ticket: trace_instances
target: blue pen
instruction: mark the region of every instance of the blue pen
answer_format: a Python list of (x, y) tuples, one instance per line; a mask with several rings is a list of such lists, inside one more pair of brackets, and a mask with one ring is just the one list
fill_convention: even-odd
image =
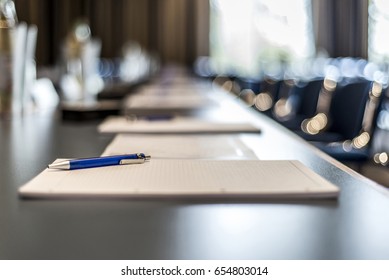
[(106, 166), (119, 165), (136, 164), (143, 163), (150, 160), (150, 156), (146, 155), (142, 153), (136, 153), (138, 154), (117, 155), (113, 156), (109, 156), (89, 158), (82, 158), (62, 161), (47, 165), (49, 169), (59, 169), (70, 170), (87, 168), (102, 167)]

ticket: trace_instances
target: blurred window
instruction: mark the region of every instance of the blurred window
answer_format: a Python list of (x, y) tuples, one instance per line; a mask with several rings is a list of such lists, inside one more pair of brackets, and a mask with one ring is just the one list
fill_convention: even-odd
[(369, 60), (374, 62), (381, 63), (389, 64), (389, 36), (387, 35), (389, 28), (389, 0), (370, 0), (369, 5), (368, 37), (368, 54)]
[(315, 48), (313, 30), (311, 0), (210, 0), (210, 51), (217, 73), (224, 73), (231, 72), (246, 76), (258, 77), (264, 67), (275, 62), (286, 63), (313, 57), (315, 53)]

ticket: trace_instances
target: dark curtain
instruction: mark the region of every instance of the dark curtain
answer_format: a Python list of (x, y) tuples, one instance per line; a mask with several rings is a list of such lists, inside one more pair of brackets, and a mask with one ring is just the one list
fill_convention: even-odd
[(59, 59), (61, 43), (76, 20), (82, 18), (88, 18), (93, 36), (102, 39), (102, 57), (116, 57), (121, 55), (121, 48), (125, 42), (130, 40), (139, 42), (142, 47), (149, 51), (157, 53), (163, 62), (175, 62), (190, 65), (198, 55), (207, 54), (208, 50), (209, 9), (208, 0), (86, 0), (14, 0), (19, 20), (38, 26), (38, 37), (36, 57), (38, 65), (51, 65), (56, 63)]
[(318, 49), (325, 49), (331, 57), (348, 57), (346, 56), (367, 58), (368, 36), (367, 32), (368, 28), (368, 0), (312, 0), (313, 12), (313, 17), (315, 28), (316, 45)]

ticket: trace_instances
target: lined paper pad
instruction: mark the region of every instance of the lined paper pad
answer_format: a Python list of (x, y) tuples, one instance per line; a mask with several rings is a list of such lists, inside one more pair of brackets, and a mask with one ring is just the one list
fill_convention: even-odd
[(151, 155), (153, 159), (157, 158), (172, 159), (258, 159), (254, 152), (244, 144), (239, 135), (235, 134), (202, 135), (172, 134), (162, 134), (158, 135), (144, 134), (117, 134), (104, 151), (103, 156), (137, 153), (140, 151), (146, 154)]
[(168, 198), (179, 197), (225, 197), (236, 198), (240, 197), (259, 198), (307, 198), (336, 197), (339, 189), (328, 182), (297, 161), (269, 161), (247, 160), (237, 161), (209, 160), (151, 160), (150, 162), (143, 164), (84, 169), (71, 171), (45, 170), (35, 178), (19, 189), (20, 195), (26, 197), (125, 197), (133, 198), (162, 197)]
[(260, 132), (259, 128), (248, 122), (239, 121), (235, 122), (209, 121), (209, 120), (186, 117), (177, 117), (166, 120), (138, 120), (134, 121), (128, 120), (124, 117), (109, 117), (98, 126), (98, 131), (102, 133), (212, 133), (241, 132)]

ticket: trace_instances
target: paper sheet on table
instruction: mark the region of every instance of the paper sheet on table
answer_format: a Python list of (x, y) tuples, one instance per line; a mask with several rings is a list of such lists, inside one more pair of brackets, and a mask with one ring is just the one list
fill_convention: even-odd
[(106, 156), (111, 155), (137, 153), (141, 152), (149, 155), (153, 158), (176, 159), (257, 159), (257, 157), (253, 151), (245, 145), (239, 136), (235, 134), (201, 135), (152, 135), (138, 134), (134, 135), (126, 134), (118, 134), (107, 147), (102, 155)]
[(103, 121), (103, 123), (98, 126), (98, 131), (102, 133), (224, 133), (257, 132), (261, 131), (258, 127), (251, 123), (242, 121), (230, 122), (215, 121), (188, 117), (175, 117), (171, 119), (163, 120), (150, 120), (144, 119), (134, 120), (130, 120), (125, 117), (112, 116)]
[(218, 102), (211, 96), (206, 96), (198, 94), (189, 93), (181, 95), (176, 94), (172, 95), (168, 94), (164, 95), (142, 95), (144, 94), (130, 95), (124, 102), (124, 106), (126, 110), (148, 110), (152, 109), (159, 110), (192, 110), (203, 109), (209, 107), (214, 107), (218, 105)]
[(140, 89), (136, 94), (131, 96), (130, 98), (135, 97), (133, 96), (154, 97), (178, 96), (185, 97), (189, 97), (193, 96), (195, 98), (200, 96), (201, 99), (206, 98), (217, 98), (218, 95), (219, 97), (221, 93), (213, 91), (211, 87), (207, 86), (203, 86), (195, 84), (189, 86), (183, 87), (161, 87), (160, 85), (156, 86), (148, 86)]
[(151, 161), (143, 164), (126, 165), (84, 169), (68, 171), (47, 169), (25, 185), (19, 189), (19, 195), (27, 197), (91, 197), (168, 198), (180, 197), (201, 198), (207, 197), (248, 198), (311, 198), (336, 197), (339, 191), (337, 187), (328, 182), (297, 161), (270, 161), (248, 160), (172, 160), (152, 159)]

